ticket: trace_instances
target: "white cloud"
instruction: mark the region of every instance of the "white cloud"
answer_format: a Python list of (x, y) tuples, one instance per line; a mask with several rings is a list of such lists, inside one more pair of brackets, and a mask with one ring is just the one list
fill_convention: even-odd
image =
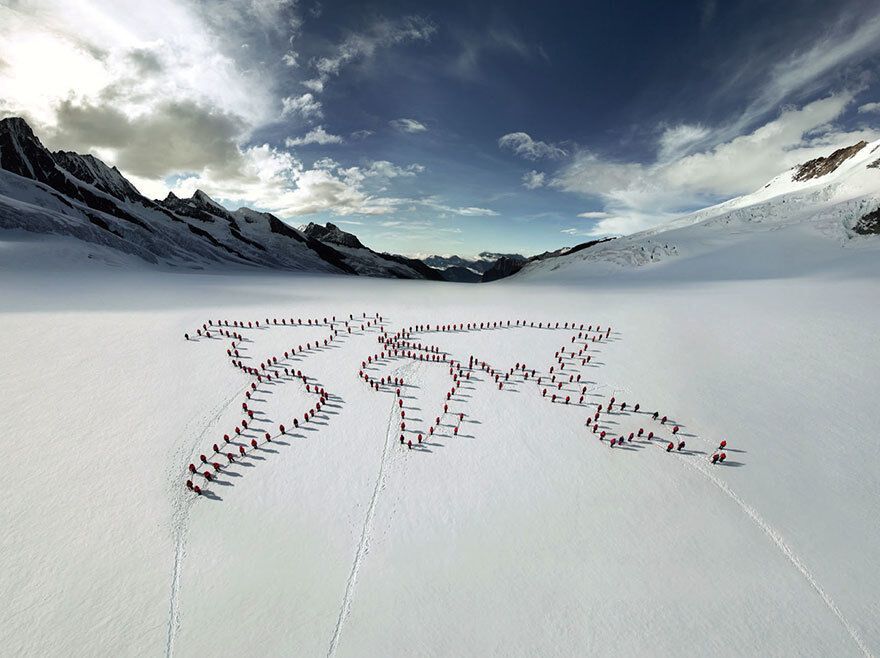
[(496, 216), (499, 214), (495, 211), (490, 209), (478, 207), (463, 207), (455, 210), (456, 213), (463, 216)]
[(300, 96), (293, 96), (282, 98), (283, 115), (298, 114), (305, 118), (310, 118), (314, 117), (319, 118), (323, 116), (322, 103), (316, 99), (312, 93), (305, 93)]
[(659, 159), (653, 163), (607, 161), (588, 151), (580, 151), (555, 176), (549, 184), (561, 190), (599, 198), (604, 202), (607, 216), (588, 216), (599, 220), (591, 231), (592, 235), (618, 234), (636, 231), (661, 223), (679, 213), (720, 199), (751, 192), (778, 174), (795, 165), (864, 139), (875, 139), (879, 134), (871, 130), (842, 132), (834, 127), (834, 122), (852, 102), (854, 94), (847, 92), (827, 97), (798, 108), (788, 108), (774, 119), (745, 134), (701, 151), (668, 160)]
[[(788, 100), (819, 91), (848, 64), (860, 61), (880, 51), (880, 14), (860, 16), (847, 15), (810, 41), (810, 47), (779, 61), (767, 62), (760, 57), (742, 59), (739, 67), (716, 92), (715, 101), (727, 100), (732, 93), (741, 94), (745, 84), (758, 87), (744, 110), (729, 122), (713, 127), (686, 124), (664, 127), (657, 144), (657, 158), (653, 163), (609, 161), (587, 150), (578, 151), (572, 161), (561, 169), (550, 183), (557, 188), (599, 198), (605, 203), (608, 217), (598, 217), (592, 235), (629, 233), (656, 225), (675, 216), (677, 212), (752, 191), (789, 167), (862, 140), (876, 139), (880, 134), (871, 128), (843, 131), (835, 124), (863, 84), (858, 76), (850, 89), (799, 107), (781, 105)], [(880, 103), (867, 103), (858, 108), (861, 115), (880, 110)]]
[(453, 36), (460, 48), (458, 55), (451, 60), (450, 69), (453, 74), (468, 79), (474, 79), (482, 76), (486, 68), (480, 64), (489, 56), (501, 54), (514, 55), (523, 60), (532, 60), (539, 56), (547, 58), (541, 46), (534, 46), (525, 41), (515, 30), (508, 26), (495, 25), (488, 28), (458, 29), (453, 31)]
[(658, 142), (658, 158), (661, 160), (670, 160), (683, 154), (692, 145), (704, 139), (709, 135), (710, 131), (706, 128), (700, 125), (681, 124), (679, 125), (665, 128)]
[[(276, 81), (267, 77), (275, 69), (259, 61), (268, 51), (256, 47), (258, 35), (285, 45), (272, 52), (274, 62), (294, 68), (302, 63), (294, 43), (303, 23), (294, 0), (214, 0), (210, 3), (159, 0), (146, 4), (137, 0), (34, 0), (25, 4), (0, 2), (0, 114), (24, 115), (47, 146), (95, 153), (120, 168), (145, 195), (162, 198), (169, 190), (186, 197), (199, 187), (228, 205), (250, 205), (288, 217), (325, 211), (340, 216), (390, 214), (406, 201), (389, 195), (383, 188), (390, 180), (419, 175), (425, 169), (417, 163), (405, 166), (382, 161), (346, 168), (326, 158), (307, 168), (291, 153), (265, 145), (248, 144), (256, 128), (277, 121), (279, 104), (286, 114), (313, 120), (323, 116), (316, 83), (310, 92), (279, 99)], [(414, 19), (376, 24), (367, 33), (373, 44), (355, 49), (357, 39), (350, 40), (331, 68), (337, 74), (345, 64), (387, 45), (427, 38), (434, 28), (426, 22)], [(339, 143), (343, 139), (319, 126), (287, 141), (291, 145)]]
[(686, 189), (698, 194), (733, 195), (750, 192), (789, 167), (827, 152), (839, 146), (848, 145), (858, 140), (862, 135), (837, 133), (830, 124), (842, 114), (854, 97), (849, 93), (842, 93), (809, 103), (800, 109), (786, 109), (777, 118), (752, 131), (700, 153), (691, 154), (676, 161), (661, 170), (663, 181), (678, 189)]
[(379, 20), (372, 24), (367, 31), (350, 35), (335, 48), (334, 54), (318, 59), (315, 66), (320, 75), (325, 76), (338, 75), (345, 66), (355, 60), (371, 58), (378, 49), (410, 41), (422, 41), (430, 39), (437, 29), (430, 21), (418, 16), (408, 16), (398, 20)]
[(343, 169), (330, 159), (324, 159), (308, 170), (291, 154), (275, 150), (267, 145), (248, 148), (242, 152), (242, 165), (238, 171), (231, 173), (217, 172), (208, 168), (198, 174), (178, 180), (170, 190), (179, 196), (190, 196), (196, 189), (200, 189), (227, 205), (248, 204), (284, 217), (290, 217), (327, 211), (340, 216), (359, 215), (382, 215), (394, 212), (405, 200), (373, 194), (366, 188), (366, 183), (373, 174), (368, 167), (366, 175), (357, 168)]
[(365, 176), (373, 176), (388, 179), (400, 177), (410, 177), (424, 172), (425, 168), (423, 165), (416, 163), (401, 167), (394, 164), (388, 161), (382, 160), (378, 161), (373, 161), (367, 168), (363, 170)]
[(426, 131), (427, 127), (417, 120), (409, 118), (400, 118), (389, 121), (389, 125), (393, 128), (401, 132), (408, 133), (417, 133)]
[(317, 75), (301, 83), (315, 93), (322, 93), (329, 79), (339, 75), (345, 67), (354, 62), (368, 60), (374, 57), (379, 50), (408, 42), (429, 40), (436, 31), (436, 27), (430, 21), (419, 16), (407, 16), (397, 20), (381, 19), (373, 22), (364, 32), (351, 33), (340, 43), (335, 46), (331, 55), (318, 58), (313, 65)]
[(303, 86), (315, 93), (319, 93), (323, 92), (324, 88), (324, 80), (320, 78), (316, 78), (312, 79), (309, 79), (302, 82)]
[(577, 217), (589, 219), (602, 219), (607, 218), (610, 216), (608, 212), (602, 211), (586, 211), (588, 212), (578, 213)]
[[(425, 168), (421, 165), (416, 163), (403, 167), (394, 164), (388, 161), (372, 161), (366, 166), (357, 166), (346, 168), (341, 168), (336, 163), (332, 163), (332, 167), (323, 167), (329, 169), (336, 168), (340, 178), (353, 186), (360, 186), (369, 183), (378, 186), (375, 191), (380, 192), (386, 191), (385, 185), (394, 178), (411, 177), (424, 172)], [(314, 165), (317, 169), (320, 165), (320, 161)]]
[(498, 139), (498, 144), (500, 148), (508, 148), (518, 155), (531, 160), (535, 160), (543, 158), (556, 159), (566, 156), (567, 152), (560, 147), (554, 144), (534, 140), (525, 132), (507, 133)]
[(351, 138), (359, 140), (365, 139), (370, 136), (374, 134), (374, 132), (370, 130), (364, 129), (359, 129), (361, 130), (356, 130), (351, 133)]
[(131, 119), (148, 114), (160, 103), (189, 102), (239, 117), (249, 126), (268, 119), (272, 114), (273, 99), (266, 82), (244, 72), (234, 57), (245, 57), (240, 48), (223, 49), (225, 44), (204, 22), (200, 14), (190, 5), (169, 0), (157, 0), (148, 5), (134, 0), (121, 0), (117, 2), (44, 0), (26, 3), (0, 3), (0, 59), (7, 64), (0, 71), (0, 113), (25, 115), (38, 131), (57, 126), (57, 108), (63, 100), (75, 105), (112, 103), (113, 108)]
[(458, 207), (450, 206), (441, 202), (437, 197), (429, 197), (419, 201), (420, 204), (429, 207), (442, 213), (453, 214), (463, 216), (497, 216), (499, 213), (491, 209), (471, 206), (465, 207)]
[(522, 183), (525, 188), (532, 190), (544, 186), (546, 177), (546, 173), (533, 170), (522, 175)]
[(293, 138), (289, 137), (285, 139), (285, 146), (289, 147), (293, 147), (301, 145), (316, 144), (323, 145), (344, 143), (342, 137), (332, 134), (326, 132), (323, 127), (319, 125), (301, 137)]
[[(846, 64), (880, 52), (880, 15), (875, 11), (853, 20), (851, 15), (845, 14), (842, 19), (811, 40), (811, 48), (793, 54), (784, 60), (769, 63), (759, 58), (743, 58), (740, 70), (730, 77), (732, 81), (753, 81), (758, 71), (760, 83), (759, 91), (739, 118), (718, 135), (720, 139), (727, 140), (741, 134), (758, 120), (777, 110), (788, 98), (805, 92), (817, 91)], [(729, 85), (721, 90), (729, 91)]]

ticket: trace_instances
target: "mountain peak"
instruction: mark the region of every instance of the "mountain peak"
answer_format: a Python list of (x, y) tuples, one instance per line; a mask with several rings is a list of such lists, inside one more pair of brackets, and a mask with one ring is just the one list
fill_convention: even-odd
[(111, 167), (95, 156), (90, 154), (80, 154), (70, 151), (57, 151), (51, 154), (57, 165), (77, 178), (112, 196), (125, 201), (134, 201), (142, 198), (140, 193), (121, 173), (115, 166)]
[(216, 214), (225, 215), (229, 214), (225, 207), (224, 207), (213, 199), (206, 193), (200, 189), (197, 189), (193, 194), (190, 199), (191, 202), (200, 207), (210, 210)]
[(834, 171), (839, 167), (847, 160), (853, 157), (868, 144), (863, 140), (848, 147), (842, 148), (835, 151), (827, 157), (820, 157), (809, 161), (799, 166), (796, 170), (793, 176), (794, 181), (805, 181), (823, 176)]
[(31, 138), (36, 139), (32, 129), (24, 118), (15, 116), (0, 119), (0, 131), (7, 131), (25, 134)]
[(307, 236), (318, 240), (322, 242), (335, 244), (352, 248), (366, 248), (354, 234), (343, 231), (337, 226), (329, 222), (324, 226), (310, 222), (302, 231)]
[(8, 117), (0, 121), (0, 168), (24, 177), (46, 182), (51, 178), (61, 175), (52, 156), (36, 136), (26, 121), (20, 117)]

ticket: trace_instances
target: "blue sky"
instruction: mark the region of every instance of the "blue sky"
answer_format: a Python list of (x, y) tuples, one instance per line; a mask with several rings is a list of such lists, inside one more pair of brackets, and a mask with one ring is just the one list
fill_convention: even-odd
[(230, 208), (247, 205), (270, 210), (292, 224), (333, 221), (375, 248), (409, 254), (501, 252), (534, 253), (602, 236), (639, 231), (683, 212), (753, 190), (786, 167), (862, 139), (879, 138), (880, 9), (876, 2), (748, 1), (522, 3), (454, 2), (325, 3), (282, 0), (161, 0), (151, 3), (37, 0), (0, 5), (0, 114), (24, 114), (50, 147), (89, 151), (118, 166), (148, 196), (188, 195), (200, 187)]

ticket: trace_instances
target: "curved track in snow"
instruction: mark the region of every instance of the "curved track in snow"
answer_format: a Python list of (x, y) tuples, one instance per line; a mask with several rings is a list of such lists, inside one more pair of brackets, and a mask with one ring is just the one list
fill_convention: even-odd
[[(337, 650), (345, 621), (351, 610), (355, 587), (362, 562), (369, 549), (372, 533), (373, 521), (380, 492), (384, 489), (391, 452), (391, 447), (397, 434), (397, 425), (395, 421), (399, 418), (398, 409), (392, 402), (392, 407), (389, 413), (386, 436), (376, 481), (369, 503), (359, 541), (348, 580), (337, 620), (327, 653), (328, 658), (334, 656)], [(409, 374), (413, 364), (408, 364), (399, 370), (404, 374)]]

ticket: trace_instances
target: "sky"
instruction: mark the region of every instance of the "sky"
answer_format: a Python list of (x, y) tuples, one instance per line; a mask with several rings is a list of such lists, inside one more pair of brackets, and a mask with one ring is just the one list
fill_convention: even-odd
[(231, 210), (244, 205), (273, 213), (292, 225), (331, 221), (377, 250), (416, 255), (497, 252), (531, 254), (652, 227), (686, 212), (755, 190), (788, 167), (856, 142), (880, 138), (880, 3), (862, 0), (700, 0), (665, 3), (612, 0), (569, 2), (319, 2), (312, 0), (27, 0), (0, 0), (0, 116), (24, 116), (49, 148), (89, 152), (118, 167), (147, 197), (188, 196), (200, 188)]

